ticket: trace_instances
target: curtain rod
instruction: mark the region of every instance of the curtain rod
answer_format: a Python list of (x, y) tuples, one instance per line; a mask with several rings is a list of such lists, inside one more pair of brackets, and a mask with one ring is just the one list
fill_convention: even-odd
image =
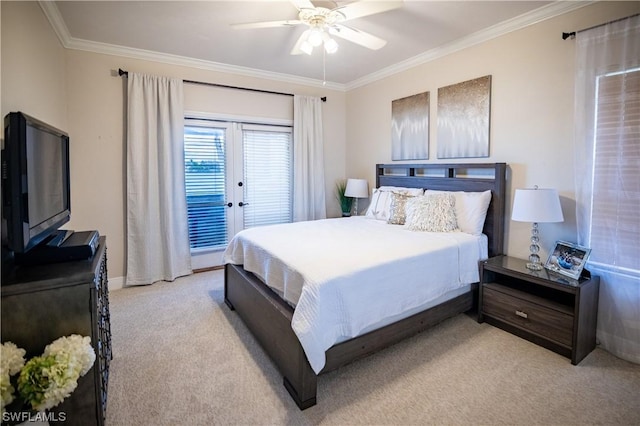
[[(235, 86), (226, 85), (213, 83), (205, 82), (190, 80), (183, 80), (184, 83), (195, 84), (217, 87), (247, 91), (278, 95), (289, 96), (294, 96), (294, 94), (282, 92), (270, 91), (266, 90)], [(128, 71), (122, 70), (120, 67), (118, 70), (118, 75), (128, 77)], [(322, 102), (326, 102), (327, 98), (325, 97), (321, 97)]]
[(593, 29), (606, 25), (621, 21), (627, 19), (635, 17), (640, 15), (640, 13), (639, 13), (623, 18), (613, 20), (611, 21), (596, 25), (576, 31), (572, 32), (563, 32), (562, 35), (562, 39), (565, 40), (569, 38), (574, 39), (577, 33), (590, 30)]

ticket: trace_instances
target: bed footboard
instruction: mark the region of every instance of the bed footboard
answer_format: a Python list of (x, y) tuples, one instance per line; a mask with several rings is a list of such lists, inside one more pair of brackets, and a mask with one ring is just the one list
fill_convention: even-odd
[[(284, 385), (298, 407), (303, 410), (316, 404), (317, 378), (308, 361), (300, 343), (291, 326), (293, 309), (254, 275), (246, 271), (239, 265), (226, 264), (225, 269), (225, 303), (238, 314), (262, 347), (276, 365), (283, 378)], [(327, 362), (320, 374), (328, 372), (378, 351), (449, 318), (472, 309), (476, 288), (453, 299), (404, 319), (350, 340), (337, 344), (326, 351)]]
[(297, 337), (291, 327), (293, 309), (262, 283), (252, 274), (246, 272), (240, 265), (225, 264), (225, 302), (231, 309), (236, 311), (256, 339), (275, 364), (283, 377), (284, 385), (297, 405), (302, 410), (308, 408), (316, 404), (317, 377), (309, 364)]

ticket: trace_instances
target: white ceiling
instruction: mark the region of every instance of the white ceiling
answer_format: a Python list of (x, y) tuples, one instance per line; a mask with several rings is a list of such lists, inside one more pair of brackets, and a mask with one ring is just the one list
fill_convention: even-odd
[[(429, 1), (405, 0), (402, 8), (349, 21), (349, 25), (387, 40), (386, 46), (376, 52), (338, 38), (339, 51), (325, 58), (326, 72), (323, 76), (323, 50), (315, 49), (312, 55), (293, 56), (289, 53), (305, 26), (234, 30), (229, 24), (246, 22), (297, 19), (297, 10), (290, 1), (237, 1), (71, 1), (41, 2), (42, 7), (66, 47), (138, 57), (244, 74), (320, 85), (325, 79), (330, 86), (343, 89), (357, 86), (407, 67), (520, 28), (576, 8), (580, 2), (520, 1)], [(313, 1), (316, 6), (333, 7), (350, 3), (346, 1)]]

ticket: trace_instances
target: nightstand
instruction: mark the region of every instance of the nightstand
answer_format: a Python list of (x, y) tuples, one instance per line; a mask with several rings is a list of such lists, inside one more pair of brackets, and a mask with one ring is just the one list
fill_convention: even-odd
[(502, 255), (479, 262), (480, 272), (478, 323), (486, 322), (567, 357), (576, 365), (594, 349), (596, 344), (596, 327), (599, 290), (599, 276), (592, 276), (585, 270), (578, 281), (544, 269), (540, 271), (532, 271), (526, 268), (525, 260)]

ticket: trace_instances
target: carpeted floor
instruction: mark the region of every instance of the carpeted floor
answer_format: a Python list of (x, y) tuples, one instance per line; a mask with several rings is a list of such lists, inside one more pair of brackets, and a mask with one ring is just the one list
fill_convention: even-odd
[(577, 366), (572, 366), (568, 359), (486, 324), (479, 324), (471, 316), (461, 315), (379, 353), (322, 376), (318, 380), (318, 405), (304, 411), (298, 410), (283, 386), (281, 377), (236, 314), (223, 303), (223, 271), (213, 271), (146, 287), (127, 288), (110, 292), (114, 358), (111, 364), (108, 394), (107, 425), (267, 425), (290, 424), (365, 425), (493, 425), (576, 425), (597, 424), (640, 425), (640, 366), (623, 361), (598, 348)]

